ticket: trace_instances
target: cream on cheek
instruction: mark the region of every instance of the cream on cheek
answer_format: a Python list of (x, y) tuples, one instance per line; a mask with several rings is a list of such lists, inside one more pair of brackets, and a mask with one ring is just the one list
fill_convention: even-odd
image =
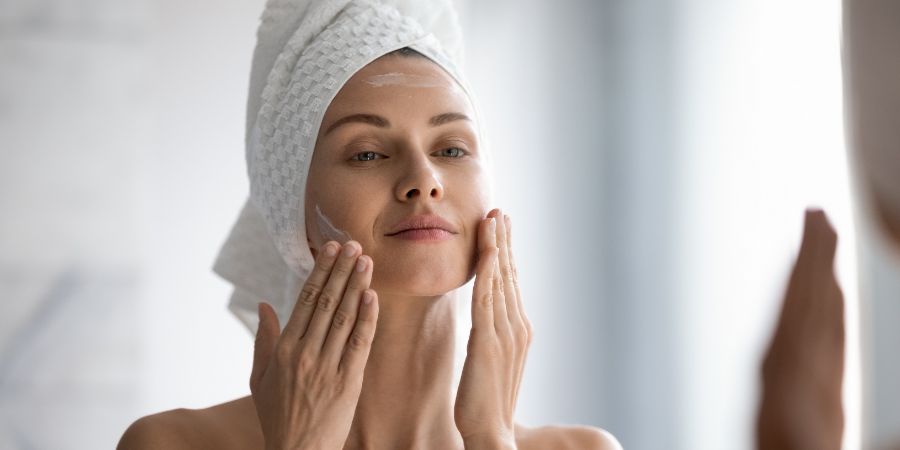
[(326, 242), (333, 239), (343, 245), (343, 244), (352, 239), (349, 233), (336, 227), (321, 210), (318, 204), (316, 204), (317, 222), (318, 227)]

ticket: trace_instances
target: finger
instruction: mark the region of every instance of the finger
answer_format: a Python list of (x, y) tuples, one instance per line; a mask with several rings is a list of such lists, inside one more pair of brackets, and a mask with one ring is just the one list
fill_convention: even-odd
[[(472, 327), (478, 334), (482, 334), (494, 331), (493, 322), (493, 293), (492, 288), (495, 260), (498, 255), (498, 249), (489, 245), (482, 245), (480, 249), (479, 257), (476, 266), (476, 275), (473, 288), (472, 309)], [(490, 232), (490, 219), (481, 222), (479, 229), (479, 241), (486, 242), (486, 237)]]
[(835, 319), (833, 312), (836, 296), (832, 293), (838, 288), (835, 274), (834, 265), (837, 243), (837, 235), (830, 223), (825, 212), (819, 209), (807, 210), (804, 240), (800, 258), (806, 260), (802, 264), (809, 272), (807, 279), (810, 300), (814, 303), (810, 306), (814, 309), (815, 318), (830, 321)]
[(844, 299), (843, 294), (835, 274), (835, 259), (838, 237), (825, 212), (817, 209), (809, 209), (806, 214), (806, 219), (803, 248), (801, 250), (801, 257), (806, 259), (805, 263), (811, 272), (809, 289), (811, 293), (810, 297), (815, 298), (813, 313), (814, 320), (822, 322), (822, 327), (816, 328), (836, 340), (839, 347), (843, 349), (844, 329)]
[(517, 270), (513, 253), (512, 244), (511, 220), (509, 216), (505, 215), (504, 217), (506, 225), (506, 236), (510, 265), (512, 272), (514, 283), (514, 288), (516, 295), (517, 308), (526, 333), (526, 345), (522, 352), (521, 360), (519, 363), (517, 375), (515, 381), (515, 390), (511, 407), (514, 409), (516, 405), (527, 360), (528, 349), (532, 341), (532, 334), (531, 325), (526, 316), (522, 301)]
[(251, 391), (255, 392), (256, 388), (266, 369), (273, 353), (280, 334), (280, 329), (278, 317), (270, 305), (261, 301), (258, 306), (259, 325), (257, 330), (254, 348), (253, 365), (250, 380)]
[(507, 314), (508, 321), (512, 330), (523, 330), (523, 325), (519, 314), (515, 291), (514, 280), (510, 263), (509, 247), (506, 215), (499, 211), (496, 217), (498, 221), (497, 230), (497, 245), (500, 249), (499, 256), (499, 265)]
[(807, 209), (805, 218), (804, 234), (798, 262), (808, 263), (808, 267), (818, 272), (833, 271), (833, 262), (836, 250), (837, 236), (824, 211), (820, 209)]
[(523, 306), (522, 298), (516, 262), (513, 251), (511, 227), (511, 219), (506, 215), (507, 229), (507, 237), (510, 265), (513, 276), (518, 311), (525, 328), (528, 335), (528, 339), (527, 343), (530, 345), (532, 338), (532, 327)]
[(324, 251), (320, 251), (314, 268), (303, 287), (283, 333), (284, 342), (294, 343), (306, 333), (310, 319), (316, 307), (319, 296), (327, 282), (341, 245), (335, 241), (329, 241), (324, 246)]
[(824, 288), (833, 278), (833, 260), (836, 248), (836, 235), (828, 222), (823, 210), (810, 208), (805, 213), (803, 237), (796, 261), (792, 270), (782, 310), (782, 317), (786, 320), (799, 323), (811, 318), (822, 306), (821, 294)]
[(322, 350), (325, 337), (331, 325), (335, 311), (344, 294), (349, 279), (361, 250), (360, 243), (351, 240), (344, 244), (342, 251), (335, 263), (324, 289), (320, 295), (308, 328), (307, 333), (303, 336), (304, 346), (308, 345), (317, 352)]
[[(501, 250), (498, 246), (497, 251), (497, 256), (494, 260), (492, 279), (493, 315), (494, 323), (494, 327), (499, 336), (503, 336), (506, 339), (511, 339), (511, 325), (509, 321), (506, 304), (505, 295), (503, 291), (504, 287), (503, 275), (500, 269), (500, 254)], [(497, 230), (499, 226), (497, 218), (490, 218), (494, 223), (491, 229), (494, 231), (488, 239), (492, 244), (496, 246), (497, 240)]]
[[(483, 234), (481, 240), (484, 244), (484, 248), (496, 249), (496, 256), (492, 264), (489, 277), (491, 282), (489, 288), (492, 301), (492, 315), (494, 324), (493, 326), (496, 331), (501, 332), (508, 333), (509, 327), (508, 318), (502, 294), (503, 286), (502, 274), (499, 271), (499, 261), (501, 249), (498, 247), (497, 234), (500, 226), (497, 216), (500, 211), (499, 209), (493, 209), (488, 213), (487, 222), (487, 227), (482, 230)], [(506, 319), (501, 322), (500, 318)]]
[(484, 219), (481, 219), (481, 222), (478, 227), (478, 248), (479, 252), (483, 250), (489, 250), (497, 245), (496, 239), (493, 238), (497, 233), (497, 221), (491, 222), (491, 218), (497, 215), (498, 209), (492, 209), (487, 214)]
[(371, 258), (365, 255), (360, 255), (357, 260), (344, 295), (340, 305), (335, 313), (323, 347), (323, 357), (336, 367), (339, 363), (351, 332), (354, 327), (363, 293), (370, 285), (372, 272), (372, 263)]
[(506, 214), (505, 218), (507, 234), (506, 235), (508, 249), (510, 260), (510, 265), (513, 272), (514, 277), (517, 279), (518, 274), (516, 268), (515, 262), (513, 256), (512, 244), (513, 242), (511, 227), (511, 221), (510, 217)]
[(373, 289), (366, 289), (363, 294), (363, 298), (354, 328), (345, 347), (338, 369), (339, 373), (354, 374), (362, 377), (370, 352), (372, 343), (374, 340), (379, 310), (377, 294)]

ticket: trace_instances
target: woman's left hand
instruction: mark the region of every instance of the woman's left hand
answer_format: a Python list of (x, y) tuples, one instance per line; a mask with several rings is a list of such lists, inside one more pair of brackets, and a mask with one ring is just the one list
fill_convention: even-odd
[(532, 327), (523, 309), (516, 268), (511, 251), (510, 229), (511, 221), (498, 209), (493, 209), (480, 224), (477, 244), (479, 253), (472, 301), (472, 329), (468, 343), (466, 357), (456, 399), (454, 415), (455, 422), (469, 450), (476, 448), (515, 449), (514, 415), (521, 378), (528, 348), (532, 340)]

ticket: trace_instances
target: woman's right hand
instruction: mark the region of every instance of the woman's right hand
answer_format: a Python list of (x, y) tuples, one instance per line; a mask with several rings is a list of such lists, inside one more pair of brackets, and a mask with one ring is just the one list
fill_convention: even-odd
[[(315, 267), (304, 286), (285, 329), (281, 332), (277, 316), (270, 305), (260, 302), (259, 311), (260, 322), (256, 338), (250, 388), (263, 433), (267, 450), (342, 449), (349, 433), (361, 390), (364, 372), (376, 328), (378, 307), (376, 292), (368, 288), (371, 281), (373, 263), (369, 256), (361, 255), (361, 245), (353, 240), (342, 246), (334, 241), (329, 241), (319, 253)], [(371, 299), (370, 303), (361, 302), (363, 298)]]
[(757, 449), (841, 449), (844, 424), (842, 405), (842, 391), (845, 339), (843, 294), (834, 271), (834, 261), (837, 245), (837, 234), (822, 210), (807, 210), (801, 247), (788, 284), (775, 332), (763, 362), (761, 399), (756, 423)]

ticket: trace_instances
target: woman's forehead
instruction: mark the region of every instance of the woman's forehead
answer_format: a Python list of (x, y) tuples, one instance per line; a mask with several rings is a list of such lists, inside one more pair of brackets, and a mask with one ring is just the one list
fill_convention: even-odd
[[(406, 56), (390, 54), (378, 58), (368, 64), (355, 73), (348, 82), (372, 84), (372, 77), (377, 77), (393, 73), (405, 74), (421, 82), (427, 79), (434, 84), (447, 84), (456, 85), (455, 80), (442, 68), (436, 63), (426, 57), (416, 56)], [(376, 81), (373, 86), (383, 85)], [(393, 81), (404, 82), (399, 79)]]
[(472, 111), (467, 94), (452, 77), (437, 64), (424, 57), (389, 55), (377, 59), (356, 72), (339, 91), (326, 112), (326, 122), (331, 115), (357, 112), (361, 109), (376, 109), (407, 108), (414, 105), (417, 110), (442, 109), (451, 108), (472, 116)]

